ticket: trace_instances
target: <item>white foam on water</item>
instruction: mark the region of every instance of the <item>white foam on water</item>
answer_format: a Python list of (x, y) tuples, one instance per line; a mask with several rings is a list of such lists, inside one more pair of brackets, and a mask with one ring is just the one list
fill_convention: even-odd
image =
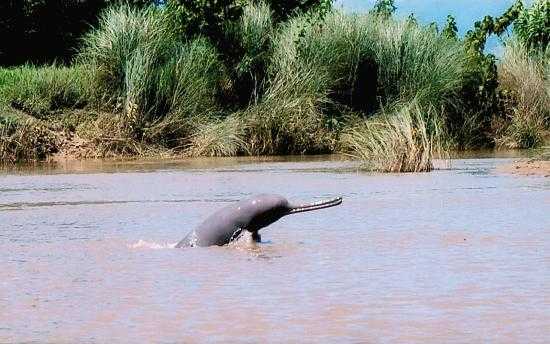
[(175, 247), (177, 243), (162, 243), (150, 242), (140, 239), (137, 243), (131, 244), (128, 245), (128, 248), (133, 249), (170, 249), (175, 248)]

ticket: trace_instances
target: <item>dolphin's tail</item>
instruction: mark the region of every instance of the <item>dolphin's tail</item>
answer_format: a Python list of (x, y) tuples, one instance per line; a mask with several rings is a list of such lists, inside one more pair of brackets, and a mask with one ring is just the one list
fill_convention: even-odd
[(310, 211), (327, 208), (339, 205), (342, 203), (342, 197), (338, 197), (336, 198), (313, 203), (303, 204), (295, 206), (292, 206), (291, 209), (288, 214), (293, 214), (297, 213)]

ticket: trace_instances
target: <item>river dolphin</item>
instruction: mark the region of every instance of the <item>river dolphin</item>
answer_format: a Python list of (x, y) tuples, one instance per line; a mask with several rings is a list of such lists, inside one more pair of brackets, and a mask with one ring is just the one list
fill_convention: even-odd
[(260, 239), (259, 230), (273, 223), (282, 217), (287, 215), (316, 210), (336, 206), (342, 203), (342, 197), (313, 203), (296, 205), (291, 204), (283, 197), (279, 195), (269, 194), (262, 194), (229, 205), (217, 211), (200, 224), (197, 228), (192, 231), (174, 247), (179, 248), (193, 246), (200, 246), (225, 245), (241, 236), (243, 229), (252, 233), (252, 238), (259, 243)]

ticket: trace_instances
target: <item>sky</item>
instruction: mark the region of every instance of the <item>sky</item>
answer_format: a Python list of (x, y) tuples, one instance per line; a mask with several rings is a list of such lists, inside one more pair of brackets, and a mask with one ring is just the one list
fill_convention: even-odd
[[(410, 13), (414, 13), (415, 17), (421, 22), (427, 24), (435, 21), (441, 29), (444, 25), (448, 14), (453, 15), (456, 19), (459, 32), (462, 35), (473, 27), (474, 22), (481, 19), (486, 15), (497, 16), (501, 14), (515, 2), (514, 0), (395, 0), (398, 16), (407, 17)], [(376, 0), (336, 0), (335, 5), (349, 12), (367, 12), (373, 5)], [(499, 39), (494, 37), (487, 42), (487, 51), (498, 54)]]

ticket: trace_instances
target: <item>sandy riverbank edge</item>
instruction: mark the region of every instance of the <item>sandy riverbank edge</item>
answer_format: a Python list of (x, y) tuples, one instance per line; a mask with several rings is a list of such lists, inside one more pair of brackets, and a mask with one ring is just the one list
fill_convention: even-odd
[(511, 174), (527, 176), (537, 176), (550, 177), (550, 161), (544, 160), (520, 160), (512, 163), (499, 166), (496, 168), (496, 172), (499, 173)]

